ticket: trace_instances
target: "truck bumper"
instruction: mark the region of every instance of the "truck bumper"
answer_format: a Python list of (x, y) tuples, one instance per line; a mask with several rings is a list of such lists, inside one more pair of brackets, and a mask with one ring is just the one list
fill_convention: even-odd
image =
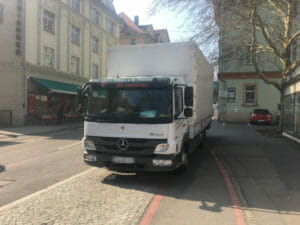
[[(173, 171), (181, 165), (181, 156), (180, 154), (176, 156), (172, 155), (165, 155), (143, 156), (119, 155), (102, 154), (91, 152), (87, 152), (83, 154), (85, 163), (91, 166), (100, 167), (104, 167), (112, 170), (128, 172), (156, 171)], [(123, 158), (124, 162), (121, 162)]]

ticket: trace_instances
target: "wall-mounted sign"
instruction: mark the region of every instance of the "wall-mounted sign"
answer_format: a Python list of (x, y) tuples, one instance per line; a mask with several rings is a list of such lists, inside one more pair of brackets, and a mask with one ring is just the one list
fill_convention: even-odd
[(22, 53), (21, 48), (22, 34), (22, 30), (23, 8), (23, 0), (16, 0), (17, 2), (17, 12), (16, 29), (16, 55), (19, 55), (19, 57)]

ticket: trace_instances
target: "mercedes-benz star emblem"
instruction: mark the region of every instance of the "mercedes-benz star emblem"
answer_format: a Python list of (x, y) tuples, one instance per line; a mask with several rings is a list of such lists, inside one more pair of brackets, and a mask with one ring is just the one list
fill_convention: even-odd
[(127, 150), (129, 146), (129, 144), (127, 140), (123, 138), (121, 139), (119, 139), (117, 145), (118, 143), (118, 148), (123, 151)]

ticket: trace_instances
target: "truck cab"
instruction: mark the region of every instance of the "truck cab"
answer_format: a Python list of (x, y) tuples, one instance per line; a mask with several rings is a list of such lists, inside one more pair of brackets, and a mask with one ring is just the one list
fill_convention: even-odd
[(98, 80), (92, 80), (84, 85), (78, 94), (87, 97), (87, 106), (84, 127), (84, 136), (82, 140), (82, 144), (84, 151), (84, 161), (91, 166), (104, 167), (112, 170), (133, 172), (138, 171), (162, 171), (183, 170), (187, 167), (189, 151), (188, 145), (191, 140), (189, 132), (189, 118), (193, 116), (193, 87), (188, 87), (181, 78), (163, 77), (151, 77), (127, 77)]

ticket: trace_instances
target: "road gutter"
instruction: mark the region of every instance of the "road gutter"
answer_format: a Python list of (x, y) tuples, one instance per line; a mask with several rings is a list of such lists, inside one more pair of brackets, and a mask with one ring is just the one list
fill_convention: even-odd
[[(211, 154), (215, 160), (224, 178), (230, 197), (232, 201), (235, 213), (237, 225), (256, 225), (257, 223), (252, 213), (247, 209), (249, 208), (246, 200), (243, 194), (242, 195), (242, 190), (236, 179), (224, 160), (223, 160), (212, 148), (210, 152)], [(239, 203), (241, 202), (242, 204)]]

